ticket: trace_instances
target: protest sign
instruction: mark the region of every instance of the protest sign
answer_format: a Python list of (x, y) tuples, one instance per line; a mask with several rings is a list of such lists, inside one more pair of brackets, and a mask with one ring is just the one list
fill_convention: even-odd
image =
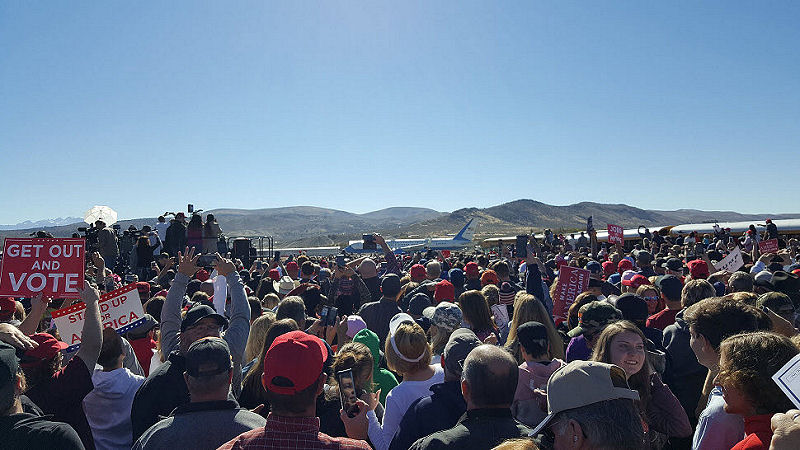
[(578, 295), (588, 289), (590, 271), (575, 267), (563, 265), (559, 267), (558, 282), (555, 293), (553, 314), (557, 325), (566, 320), (568, 309)]
[(607, 227), (608, 237), (608, 244), (624, 244), (623, 228), (621, 226), (610, 224), (609, 223)]
[[(132, 283), (114, 291), (102, 295), (98, 304), (100, 311), (101, 322), (103, 328), (109, 327), (115, 329), (119, 334), (123, 334), (145, 322), (144, 313), (136, 285)], [(86, 303), (80, 303), (51, 312), (53, 321), (58, 329), (63, 341), (69, 345), (67, 351), (75, 351), (79, 346), (85, 318)]]
[(777, 239), (770, 239), (759, 242), (759, 252), (762, 254), (770, 253), (774, 253), (778, 252), (779, 248), (778, 241)]
[(800, 355), (796, 355), (772, 376), (773, 380), (793, 403), (796, 407), (800, 408)]
[(737, 246), (730, 254), (716, 264), (714, 264), (714, 268), (718, 271), (724, 271), (732, 273), (741, 268), (744, 264), (740, 248)]
[(85, 254), (85, 240), (81, 238), (5, 238), (4, 251), (0, 273), (0, 294), (15, 297), (32, 297), (41, 292), (45, 297), (68, 298), (78, 298), (84, 282)]

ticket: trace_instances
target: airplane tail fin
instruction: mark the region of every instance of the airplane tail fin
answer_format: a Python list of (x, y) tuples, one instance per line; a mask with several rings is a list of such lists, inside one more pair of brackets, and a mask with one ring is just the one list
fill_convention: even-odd
[(471, 241), (474, 237), (474, 228), (473, 224), (475, 219), (470, 219), (468, 223), (464, 226), (454, 238), (454, 240), (467, 240)]

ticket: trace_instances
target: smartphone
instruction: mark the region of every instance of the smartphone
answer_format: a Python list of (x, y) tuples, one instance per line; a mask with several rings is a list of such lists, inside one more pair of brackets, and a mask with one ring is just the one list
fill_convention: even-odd
[(262, 270), (263, 266), (261, 261), (259, 260), (257, 260), (255, 265), (257, 270)]
[(340, 400), (342, 408), (350, 418), (354, 417), (360, 412), (357, 403), (358, 398), (357, 398), (352, 369), (345, 369), (347, 370), (338, 371), (336, 375), (339, 388)]
[(327, 306), (323, 306), (321, 311), (320, 314), (320, 324), (323, 326), (327, 326), (327, 320), (330, 308)]
[(158, 267), (156, 262), (154, 261), (152, 261), (150, 267), (151, 265), (151, 270), (156, 271), (158, 270)]
[(203, 254), (198, 258), (197, 262), (197, 266), (201, 267), (205, 267), (213, 265), (211, 264), (216, 261), (216, 255), (214, 254)]
[(526, 235), (518, 235), (516, 238), (516, 258), (527, 258), (527, 244), (529, 237)]
[(334, 307), (330, 307), (327, 313), (324, 326), (335, 326), (336, 324), (338, 308)]
[(276, 262), (280, 260), (280, 255), (281, 255), (280, 251), (274, 251), (274, 261), (276, 261)]
[(194, 212), (194, 208), (193, 204), (187, 204), (187, 209), (188, 213), (192, 213)]
[(335, 258), (336, 265), (339, 267), (343, 267), (342, 268), (346, 266), (345, 260), (345, 256), (343, 255), (337, 255)]
[(375, 236), (371, 234), (364, 234), (362, 235), (363, 243), (362, 248), (365, 250), (375, 250), (377, 249), (377, 245), (375, 240)]

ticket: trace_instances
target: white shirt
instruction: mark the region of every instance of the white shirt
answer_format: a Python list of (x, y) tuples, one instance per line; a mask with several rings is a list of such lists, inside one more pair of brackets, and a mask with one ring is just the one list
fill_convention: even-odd
[(386, 399), (382, 426), (378, 421), (374, 411), (369, 411), (367, 415), (369, 422), (368, 436), (376, 450), (384, 450), (388, 449), (392, 439), (397, 430), (402, 419), (411, 404), (417, 399), (431, 395), (430, 386), (444, 382), (444, 372), (441, 365), (436, 365), (434, 375), (427, 380), (421, 381), (403, 381), (389, 392)]

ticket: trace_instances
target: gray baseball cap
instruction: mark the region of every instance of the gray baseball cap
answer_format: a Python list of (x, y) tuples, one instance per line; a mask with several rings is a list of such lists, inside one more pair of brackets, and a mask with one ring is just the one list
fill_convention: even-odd
[(563, 411), (578, 408), (607, 400), (624, 399), (639, 400), (639, 395), (637, 391), (630, 389), (623, 369), (612, 364), (590, 361), (573, 361), (552, 374), (547, 384), (548, 415), (537, 426), (530, 435), (535, 436), (546, 426), (555, 415)]
[(445, 369), (448, 374), (459, 376), (462, 374), (464, 360), (473, 349), (482, 344), (473, 331), (467, 328), (457, 328), (451, 335), (444, 349), (443, 354), (445, 362)]

